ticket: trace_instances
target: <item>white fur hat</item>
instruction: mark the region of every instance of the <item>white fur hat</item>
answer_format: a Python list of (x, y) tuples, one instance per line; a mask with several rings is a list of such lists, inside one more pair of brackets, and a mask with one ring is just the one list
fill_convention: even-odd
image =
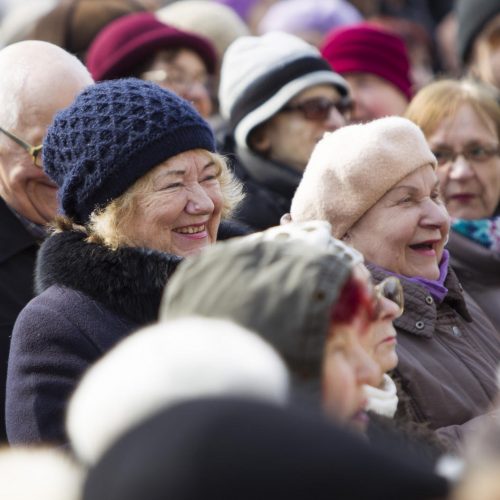
[(282, 32), (272, 32), (261, 36), (240, 37), (231, 44), (226, 52), (222, 63), (219, 93), (220, 108), (222, 116), (229, 121), (234, 133), (236, 143), (243, 147), (248, 146), (247, 139), (252, 129), (269, 119), (297, 94), (310, 87), (322, 84), (329, 84), (335, 87), (343, 97), (348, 95), (348, 86), (344, 79), (332, 70), (329, 64), (321, 56), (319, 50), (296, 36)]
[(64, 452), (59, 449), (44, 447), (8, 447), (0, 449), (0, 498), (7, 500), (76, 500), (80, 499), (81, 486), (83, 482), (83, 470), (72, 461)]
[(144, 328), (126, 338), (87, 371), (70, 400), (66, 422), (67, 432), (76, 455), (84, 462), (90, 464), (95, 463), (109, 445), (127, 430), (160, 409), (191, 398), (221, 395), (237, 395), (257, 398), (284, 405), (288, 398), (289, 382), (287, 369), (277, 352), (265, 341), (248, 330), (227, 320), (192, 317), (186, 317)]
[(435, 168), (436, 160), (420, 128), (407, 119), (399, 117), (386, 117), (364, 124), (347, 126), (326, 134), (314, 149), (291, 204), (291, 217), (294, 222), (306, 221), (317, 219), (326, 220), (332, 225), (332, 235), (341, 239), (353, 225), (395, 185), (405, 177), (422, 166), (428, 164)]

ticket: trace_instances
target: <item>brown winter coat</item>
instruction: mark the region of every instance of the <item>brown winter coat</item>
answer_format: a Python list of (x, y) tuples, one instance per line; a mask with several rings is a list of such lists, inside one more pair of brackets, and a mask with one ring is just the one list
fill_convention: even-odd
[(500, 253), (494, 252), (451, 230), (448, 246), (450, 253), (450, 263), (466, 291), (470, 294), (483, 310), (498, 331), (500, 332)]
[[(409, 399), (409, 410), (412, 418), (417, 422), (424, 422), (451, 446), (459, 448), (463, 435), (489, 417), (477, 417), (489, 411), (490, 404), (498, 392), (496, 381), (496, 370), (500, 361), (500, 335), (473, 299), (463, 290), (454, 272), (450, 269), (445, 284), (449, 291), (444, 301), (437, 305), (424, 287), (402, 279), (405, 296), (405, 313), (394, 322), (398, 335), (398, 351), (399, 361), (396, 373), (403, 391)], [(384, 270), (371, 269), (375, 281), (379, 283), (386, 275)]]

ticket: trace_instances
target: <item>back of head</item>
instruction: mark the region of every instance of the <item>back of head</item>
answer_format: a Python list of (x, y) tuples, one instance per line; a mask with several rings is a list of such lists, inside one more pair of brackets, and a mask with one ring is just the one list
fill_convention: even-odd
[(209, 396), (242, 396), (261, 399), (277, 404), (284, 404), (288, 397), (288, 374), (283, 362), (273, 349), (256, 335), (229, 321), (192, 317), (158, 324), (141, 330), (122, 341), (87, 372), (70, 401), (67, 419), (67, 428), (72, 446), (78, 457), (86, 463), (95, 463), (98, 458), (117, 437), (159, 409), (190, 399)]
[(0, 124), (7, 129), (16, 129), (25, 109), (29, 109), (33, 119), (33, 114), (46, 109), (51, 110), (53, 115), (58, 109), (57, 102), (61, 101), (61, 106), (67, 106), (75, 95), (85, 87), (93, 83), (91, 76), (81, 62), (75, 57), (59, 47), (51, 43), (39, 41), (23, 41), (8, 46), (0, 50)]
[(227, 50), (222, 63), (219, 93), (220, 108), (222, 116), (229, 121), (237, 144), (242, 147), (248, 147), (248, 136), (255, 127), (271, 118), (295, 96), (304, 90), (315, 85), (325, 84), (334, 86), (343, 97), (348, 94), (347, 84), (341, 76), (334, 73), (316, 48), (296, 36), (282, 32), (273, 32), (260, 36), (239, 37)]
[(155, 6), (154, 0), (60, 0), (55, 7), (40, 17), (26, 36), (30, 39), (42, 40), (50, 42), (60, 46), (70, 52), (75, 54), (83, 61), (86, 51), (97, 34), (109, 23), (118, 18), (133, 12), (152, 10)]
[(250, 34), (248, 28), (241, 18), (230, 8), (225, 5), (211, 1), (203, 0), (184, 0), (172, 3), (158, 10), (156, 14), (159, 20), (165, 23), (183, 30), (190, 31), (205, 37), (211, 41), (217, 50), (220, 62), (226, 50), (232, 42), (241, 36), (246, 36)]
[(497, 136), (500, 139), (500, 107), (491, 89), (477, 81), (466, 79), (462, 80), (444, 79), (430, 84), (421, 89), (413, 98), (404, 115), (419, 126), (427, 137), (432, 134), (445, 118), (454, 116), (462, 105), (468, 104), (476, 111), (479, 116), (490, 120), (495, 124)]
[(347, 500), (366, 498), (379, 500), (398, 499), (425, 499), (445, 497), (447, 489), (445, 481), (432, 473), (432, 469), (413, 457), (401, 454), (400, 450), (372, 447), (358, 437), (336, 428), (317, 415), (294, 408), (283, 409), (260, 402), (240, 399), (224, 400), (212, 398), (185, 403), (161, 412), (131, 431), (112, 447), (88, 475), (83, 496), (84, 500), (158, 500), (168, 498), (179, 500), (217, 499), (250, 500), (302, 499), (311, 498), (318, 500), (336, 498)]
[(167, 319), (192, 314), (208, 317), (228, 318), (258, 334), (273, 345), (284, 358), (294, 377), (295, 387), (305, 385), (313, 392), (318, 391), (324, 346), (330, 326), (331, 310), (351, 272), (356, 259), (342, 243), (333, 241), (332, 246), (318, 244), (331, 240), (328, 229), (322, 228), (326, 237), (317, 238), (306, 229), (297, 231), (307, 234), (310, 242), (294, 235), (294, 223), (261, 233), (218, 244), (192, 259), (186, 260), (180, 265), (166, 290), (160, 311), (160, 317)]
[(410, 62), (408, 52), (403, 39), (398, 35), (368, 22), (337, 28), (326, 35), (321, 47), (321, 52), (323, 56), (331, 65), (333, 69), (342, 75), (349, 73), (366, 73), (375, 75), (390, 83), (396, 88), (410, 101), (412, 94), (412, 84), (410, 76)]
[(46, 500), (79, 500), (83, 475), (83, 471), (61, 450), (53, 448), (18, 447), (6, 448), (0, 449), (0, 498), (12, 500), (25, 500), (29, 499)]
[(292, 221), (327, 220), (332, 226), (332, 234), (337, 238), (343, 238), (348, 230), (390, 189), (407, 175), (426, 164), (436, 165), (436, 160), (428, 146), (421, 129), (407, 119), (399, 117), (386, 117), (364, 124), (346, 126), (324, 136), (315, 148), (291, 204)]

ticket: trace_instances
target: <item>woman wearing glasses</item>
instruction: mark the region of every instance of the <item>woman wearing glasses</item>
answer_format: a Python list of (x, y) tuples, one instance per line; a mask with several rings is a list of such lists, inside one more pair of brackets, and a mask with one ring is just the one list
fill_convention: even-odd
[(289, 212), (291, 200), (313, 148), (326, 131), (331, 131), (346, 125), (350, 107), (349, 89), (343, 78), (332, 70), (317, 49), (295, 36), (280, 31), (257, 37), (241, 37), (234, 41), (225, 53), (222, 64), (219, 97), (221, 114), (228, 123), (227, 130), (221, 130), (218, 135), (220, 151), (234, 159), (234, 173), (243, 182), (247, 195), (236, 215), (238, 219), (257, 230), (265, 229), (279, 224), (281, 216)]
[(407, 116), (421, 127), (438, 162), (437, 174), (439, 178), (442, 196), (452, 220), (450, 239), (447, 246), (451, 255), (451, 263), (462, 284), (482, 308), (494, 325), (500, 331), (500, 129), (500, 107), (495, 99), (486, 88), (473, 81), (444, 80), (428, 85), (417, 94), (408, 109)]
[(449, 217), (440, 195), (436, 161), (420, 129), (409, 120), (398, 117), (387, 117), (364, 124), (348, 126), (325, 136), (316, 147), (292, 202), (291, 217), (293, 221), (321, 219), (331, 222), (333, 234), (363, 253), (376, 283), (390, 276), (399, 276), (404, 290), (405, 312), (394, 321), (398, 336), (397, 352), (399, 361), (394, 373), (409, 402), (410, 419), (428, 424), (451, 447), (457, 446), (464, 432), (479, 424), (497, 392), (496, 371), (500, 355), (500, 336), (474, 300), (464, 291), (449, 264), (449, 255), (445, 247), (449, 231)]
[(364, 431), (367, 425), (365, 384), (377, 385), (381, 376), (380, 367), (372, 357), (375, 329), (385, 330), (386, 335), (395, 336), (392, 322), (402, 310), (402, 294), (398, 280), (394, 279), (392, 285), (375, 289), (360, 253), (331, 237), (329, 225), (323, 221), (312, 221), (304, 224), (289, 224), (222, 244), (180, 266), (168, 288), (162, 302), (160, 317), (170, 318), (192, 314), (209, 317), (226, 317), (257, 333), (273, 345), (282, 356), (292, 373), (292, 385), (299, 396), (320, 404), (330, 417), (355, 430)]

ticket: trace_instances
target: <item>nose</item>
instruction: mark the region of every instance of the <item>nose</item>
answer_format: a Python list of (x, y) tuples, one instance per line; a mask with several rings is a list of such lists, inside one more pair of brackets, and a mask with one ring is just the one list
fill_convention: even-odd
[(400, 308), (396, 303), (389, 299), (385, 297), (380, 297), (381, 310), (380, 315), (378, 319), (381, 320), (387, 320), (391, 321), (395, 319), (399, 316)]
[(465, 180), (469, 179), (475, 175), (475, 173), (469, 162), (460, 154), (450, 166), (449, 178), (453, 180)]
[(356, 375), (357, 383), (361, 386), (367, 384), (375, 387), (379, 385), (382, 375), (381, 369), (380, 367), (363, 347), (359, 345), (358, 350), (356, 368)]
[(214, 204), (212, 200), (208, 194), (205, 190), (200, 184), (197, 184), (189, 190), (188, 199), (185, 209), (188, 214), (194, 215), (207, 214), (211, 214), (214, 209)]
[(336, 107), (333, 106), (330, 110), (329, 114), (325, 122), (325, 131), (333, 131), (341, 127), (346, 125), (346, 120)]
[(449, 215), (443, 203), (437, 203), (430, 198), (423, 202), (424, 208), (424, 212), (420, 221), (420, 225), (424, 227), (432, 227), (440, 229), (446, 228), (450, 225), (450, 220)]
[(210, 94), (207, 88), (202, 82), (195, 81), (185, 87), (180, 94), (183, 98), (193, 103), (194, 105), (203, 117), (207, 117), (211, 114), (212, 108), (212, 103)]

